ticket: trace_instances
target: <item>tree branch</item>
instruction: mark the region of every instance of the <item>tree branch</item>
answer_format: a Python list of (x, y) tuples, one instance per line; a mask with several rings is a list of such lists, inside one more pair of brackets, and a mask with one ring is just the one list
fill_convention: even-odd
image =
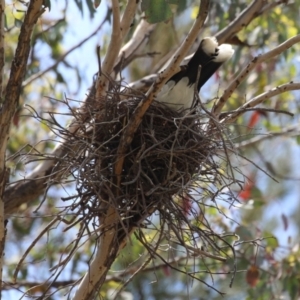
[(261, 15), (267, 12), (268, 12), (277, 6), (278, 6), (284, 3), (284, 4), (288, 5), (289, 0), (276, 0), (274, 1), (273, 1), (269, 3), (268, 3), (259, 11), (258, 15)]
[(169, 65), (165, 70), (160, 73), (153, 86), (149, 90), (146, 95), (146, 98), (140, 102), (136, 108), (123, 133), (119, 143), (118, 152), (118, 158), (115, 164), (114, 172), (117, 177), (117, 185), (120, 186), (121, 175), (126, 151), (132, 140), (135, 132), (140, 124), (145, 113), (151, 104), (156, 95), (160, 90), (167, 80), (177, 71), (182, 60), (194, 42), (197, 37), (200, 30), (201, 29), (208, 14), (209, 0), (202, 0), (199, 7), (199, 13), (188, 35), (180, 47), (175, 53), (172, 60)]
[(242, 114), (248, 109), (256, 106), (260, 104), (266, 100), (272, 97), (283, 93), (289, 91), (296, 90), (300, 90), (300, 83), (291, 83), (293, 82), (289, 83), (283, 84), (272, 89), (255, 97), (248, 101), (243, 105), (221, 120), (221, 123), (231, 123), (233, 122)]
[(267, 2), (267, 0), (253, 0), (251, 4), (245, 8), (246, 9), (240, 13), (232, 22), (219, 32), (216, 35), (217, 41), (221, 44), (229, 40), (250, 23), (257, 15), (263, 7)]
[(121, 24), (122, 38), (126, 37), (133, 22), (134, 17), (136, 12), (137, 6), (139, 2), (139, 0), (128, 0), (127, 5), (125, 9), (124, 13), (122, 17)]
[(4, 52), (5, 47), (4, 38), (4, 34), (5, 14), (5, 1), (3, 0), (1, 0), (0, 5), (0, 105), (3, 101), (4, 82), (3, 84), (4, 75), (5, 57), (5, 50)]
[(298, 124), (291, 126), (287, 127), (280, 131), (270, 132), (257, 136), (239, 143), (236, 143), (234, 144), (235, 148), (236, 149), (248, 147), (261, 142), (267, 139), (271, 139), (277, 137), (282, 136), (286, 137), (287, 135), (290, 136), (300, 136), (300, 131), (294, 131), (300, 128), (300, 124), (298, 122)]
[(81, 281), (75, 294), (73, 300), (87, 300), (92, 299), (94, 295), (105, 281), (106, 275), (113, 262), (117, 256), (120, 251), (126, 244), (126, 240), (125, 238), (120, 241), (118, 238), (118, 230), (119, 217), (116, 213), (114, 208), (110, 206), (105, 217), (103, 219), (101, 223), (102, 232), (98, 240), (98, 244), (94, 258), (91, 262), (88, 270), (84, 277)]
[[(4, 101), (0, 107), (0, 182), (0, 193), (5, 188), (3, 187), (6, 170), (5, 169), (5, 153), (7, 145), (7, 141), (9, 136), (10, 124), (19, 100), (23, 80), (26, 69), (31, 43), (31, 36), (35, 25), (38, 19), (43, 13), (45, 10), (43, 7), (43, 0), (38, 0), (34, 1), (30, 1), (20, 32), (18, 43), (12, 64), (8, 82), (6, 88)], [(5, 195), (3, 200), (6, 200)]]
[(146, 21), (143, 18), (137, 27), (131, 39), (124, 45), (120, 51), (117, 61), (114, 68), (114, 76), (116, 76), (119, 71), (127, 66), (127, 65), (131, 60), (131, 56), (147, 41), (148, 41), (150, 34), (154, 29), (156, 26), (156, 24), (151, 24)]
[(240, 84), (249, 74), (255, 67), (256, 65), (269, 59), (277, 56), (292, 46), (300, 41), (300, 34), (295, 36), (284, 42), (270, 51), (264, 54), (254, 57), (250, 63), (245, 67), (229, 85), (226, 89), (223, 94), (218, 100), (215, 104), (212, 110), (212, 113), (217, 116), (219, 115), (222, 109), (227, 101), (234, 91)]
[(12, 64), (9, 79), (6, 88), (4, 101), (0, 107), (0, 174), (2, 174), (5, 162), (4, 161), (6, 148), (10, 127), (11, 120), (13, 116), (18, 103), (21, 91), (22, 83), (26, 69), (31, 43), (31, 36), (35, 24), (44, 11), (43, 7), (43, 0), (38, 0), (34, 1), (30, 1), (27, 12), (25, 16), (24, 21), (21, 27), (18, 43)]
[[(0, 163), (1, 163), (0, 170), (0, 292), (2, 289), (2, 275), (3, 271), (4, 259), (5, 239), (6, 233), (4, 214), (4, 201), (3, 196), (7, 177), (5, 165), (5, 152), (1, 152)], [(5, 1), (1, 0), (0, 3), (0, 109), (1, 111), (1, 106), (3, 102), (3, 95), (4, 85), (3, 81), (4, 77), (5, 55), (4, 31), (5, 17)], [(6, 145), (5, 141), (0, 141), (0, 144), (4, 144)]]

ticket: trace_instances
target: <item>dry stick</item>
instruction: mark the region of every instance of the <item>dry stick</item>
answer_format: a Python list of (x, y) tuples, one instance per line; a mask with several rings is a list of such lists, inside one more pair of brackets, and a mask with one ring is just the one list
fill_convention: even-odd
[[(158, 253), (156, 253), (156, 256), (167, 265), (167, 266), (176, 271), (183, 274), (183, 275), (187, 275), (191, 278), (196, 280), (202, 283), (208, 287), (208, 288), (213, 290), (217, 292), (217, 293), (221, 295), (226, 295), (222, 292), (221, 292), (216, 288), (212, 285), (209, 284), (205, 281), (200, 278), (195, 276), (191, 273), (189, 273), (187, 274), (186, 270), (182, 270), (168, 263), (168, 262), (163, 256)], [(148, 251), (151, 251), (151, 249), (149, 249), (149, 247), (146, 242), (141, 241), (141, 242)]]
[[(288, 115), (292, 117), (294, 116), (294, 114), (288, 111), (276, 109), (268, 108), (256, 107), (253, 107), (249, 108), (245, 108), (241, 109), (241, 113), (252, 111), (263, 112), (268, 112), (279, 113)], [(229, 115), (236, 113), (237, 113), (238, 110), (240, 110), (240, 107), (239, 109), (230, 111), (224, 112), (220, 114), (219, 119), (222, 120)]]
[[(195, 259), (188, 256), (179, 256), (174, 258), (166, 263), (157, 264), (153, 266), (142, 269), (138, 272), (146, 273), (147, 272), (153, 272), (159, 270), (163, 268), (167, 265), (172, 265), (177, 264), (183, 261), (187, 261), (193, 259)], [(3, 286), (3, 290), (8, 290), (14, 288), (29, 287), (44, 286), (45, 282), (37, 282), (19, 281), (18, 283), (10, 282), (6, 281)], [(135, 273), (136, 268), (131, 268), (120, 273), (116, 276), (107, 276), (105, 283), (112, 281), (117, 282), (124, 282), (124, 277)], [(51, 287), (60, 288), (60, 287), (73, 286), (79, 281), (77, 280), (66, 280), (64, 281), (56, 281), (51, 283)], [(202, 270), (197, 272), (198, 273), (220, 274), (229, 274), (235, 271), (221, 272), (211, 272), (206, 270)], [(257, 240), (245, 241), (241, 242), (238, 244), (247, 243), (245, 242), (253, 243), (256, 241), (262, 239), (255, 239)], [(244, 271), (236, 271), (239, 273)], [(192, 266), (195, 264), (190, 264)], [(238, 245), (237, 243), (234, 245)], [(188, 266), (188, 264), (184, 265)]]
[(240, 84), (256, 66), (258, 64), (265, 61), (278, 55), (300, 41), (300, 34), (289, 39), (273, 49), (266, 53), (255, 57), (252, 60), (237, 76), (229, 85), (222, 95), (215, 104), (211, 112), (216, 116), (218, 116), (227, 101), (234, 91)]
[(181, 46), (178, 50), (174, 55), (171, 63), (164, 71), (160, 73), (156, 81), (147, 93), (146, 98), (142, 100), (136, 108), (123, 133), (119, 143), (118, 152), (118, 157), (115, 164), (114, 171), (117, 178), (117, 185), (120, 186), (121, 180), (121, 175), (126, 152), (132, 140), (134, 135), (142, 120), (145, 113), (151, 104), (155, 96), (160, 90), (165, 83), (176, 71), (187, 52), (197, 37), (199, 31), (202, 27), (207, 16), (208, 12), (209, 4), (209, 0), (202, 0), (199, 7), (199, 13), (187, 37)]
[[(3, 290), (8, 290), (14, 288), (29, 287), (44, 286), (45, 282), (39, 282), (19, 281), (18, 283), (10, 282), (6, 281), (3, 286)], [(135, 273), (136, 268), (132, 268), (122, 272), (117, 275), (111, 276), (107, 276), (105, 283), (112, 281), (117, 282), (123, 282), (124, 280), (123, 278), (132, 274)], [(51, 284), (51, 286), (56, 288), (65, 287), (70, 285), (73, 286), (79, 280), (66, 280), (64, 281), (56, 281)], [(166, 267), (166, 263), (162, 263), (149, 267), (139, 270), (143, 273), (156, 271)], [(174, 258), (170, 261), (167, 263), (171, 265), (177, 264), (183, 261), (191, 260), (191, 257), (185, 256), (179, 256)], [(213, 274), (229, 274), (233, 272), (231, 271), (227, 272), (213, 272)], [(202, 270), (198, 273), (208, 273), (208, 271)], [(251, 242), (253, 241), (248, 241)]]
[[(221, 256), (215, 255), (197, 248), (187, 245), (182, 237), (180, 236), (178, 231), (174, 224), (169, 224), (170, 228), (171, 227), (179, 242), (178, 244), (184, 247), (188, 253), (188, 250), (192, 251), (194, 256), (208, 257), (222, 262), (225, 262), (227, 259)], [(173, 242), (175, 242), (174, 240)]]

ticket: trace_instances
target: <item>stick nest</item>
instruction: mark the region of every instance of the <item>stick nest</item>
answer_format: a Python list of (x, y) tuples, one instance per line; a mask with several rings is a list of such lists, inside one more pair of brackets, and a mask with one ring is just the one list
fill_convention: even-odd
[(216, 159), (218, 152), (226, 147), (221, 126), (215, 126), (213, 122), (209, 125), (210, 116), (196, 109), (189, 112), (177, 112), (160, 103), (154, 102), (146, 112), (142, 121), (135, 134), (130, 146), (127, 150), (123, 166), (120, 185), (114, 172), (114, 165), (119, 158), (118, 149), (120, 140), (127, 125), (137, 106), (144, 97), (128, 89), (121, 91), (118, 85), (106, 98), (88, 103), (84, 110), (72, 111), (81, 127), (71, 136), (68, 130), (59, 133), (68, 136), (68, 154), (64, 157), (65, 169), (71, 170), (72, 174), (76, 181), (77, 195), (73, 197), (81, 200), (73, 203), (73, 208), (79, 207), (86, 219), (107, 214), (108, 207), (113, 206), (117, 211), (122, 224), (126, 223), (126, 228), (139, 226), (144, 220), (156, 210), (160, 211), (168, 222), (181, 221), (187, 222), (189, 212), (186, 208), (186, 197), (193, 199), (191, 191), (201, 191), (202, 196), (213, 198), (216, 194), (216, 190), (209, 190), (209, 184), (221, 182), (223, 176), (219, 170), (222, 160)]

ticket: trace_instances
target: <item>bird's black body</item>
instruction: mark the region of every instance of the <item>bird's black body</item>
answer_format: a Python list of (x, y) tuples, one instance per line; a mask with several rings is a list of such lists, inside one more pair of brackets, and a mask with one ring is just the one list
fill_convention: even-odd
[(191, 108), (194, 97), (194, 86), (196, 82), (198, 74), (199, 66), (201, 66), (200, 75), (197, 85), (197, 89), (199, 92), (201, 88), (206, 82), (217, 70), (224, 62), (232, 56), (234, 52), (231, 46), (224, 44), (219, 47), (215, 38), (204, 38), (201, 42), (199, 47), (187, 65), (183, 66), (180, 71), (172, 76), (167, 82), (158, 95), (157, 100), (165, 103), (169, 106), (176, 109), (186, 109)]

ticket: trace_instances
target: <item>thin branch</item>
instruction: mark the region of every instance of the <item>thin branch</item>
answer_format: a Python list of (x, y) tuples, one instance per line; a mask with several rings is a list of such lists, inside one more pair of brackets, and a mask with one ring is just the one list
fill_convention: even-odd
[(147, 41), (148, 41), (150, 34), (154, 29), (156, 26), (156, 24), (151, 24), (146, 21), (143, 18), (136, 28), (134, 33), (132, 37), (121, 49), (116, 63), (114, 69), (115, 74), (117, 73), (122, 69), (127, 66), (129, 60), (130, 63), (131, 59), (130, 60), (131, 56)]
[(300, 41), (300, 34), (289, 39), (273, 49), (266, 53), (255, 57), (252, 60), (237, 76), (229, 85), (222, 95), (218, 100), (212, 109), (212, 113), (217, 116), (219, 115), (222, 109), (229, 98), (235, 90), (240, 84), (249, 74), (256, 66), (258, 64), (264, 62), (269, 59), (277, 56), (292, 46)]
[(250, 139), (244, 141), (240, 143), (235, 143), (234, 145), (236, 149), (238, 149), (248, 147), (261, 142), (267, 139), (270, 139), (282, 136), (300, 136), (300, 131), (294, 131), (297, 130), (299, 127), (300, 129), (300, 124), (295, 124), (297, 125), (290, 126), (280, 131), (272, 132), (268, 132), (262, 135), (256, 136)]
[[(294, 114), (288, 111), (284, 110), (274, 109), (270, 108), (254, 107), (250, 107), (252, 108), (247, 108), (241, 109), (240, 114), (251, 111), (264, 112), (268, 112), (279, 113), (288, 115), (292, 117), (294, 117)], [(233, 114), (237, 112), (238, 108), (237, 110), (227, 111), (229, 112), (224, 112), (220, 114), (219, 119), (222, 120), (226, 118), (228, 116)]]
[(266, 100), (272, 97), (283, 93), (289, 91), (296, 90), (300, 90), (300, 83), (294, 83), (293, 82), (289, 83), (283, 84), (272, 89), (253, 98), (224, 118), (221, 122), (222, 123), (231, 123), (235, 121), (238, 117), (250, 108), (252, 108), (260, 104)]
[(167, 80), (177, 71), (182, 60), (197, 37), (200, 30), (201, 29), (208, 14), (209, 0), (202, 0), (199, 7), (199, 13), (187, 37), (179, 49), (175, 53), (171, 62), (167, 68), (162, 72), (159, 75), (154, 85), (150, 89), (147, 93), (146, 98), (139, 103), (121, 137), (118, 150), (118, 158), (115, 165), (114, 171), (117, 177), (118, 185), (120, 184), (120, 177), (122, 170), (124, 160), (126, 151), (132, 140), (135, 132), (140, 124), (145, 113), (151, 104), (156, 95), (160, 90)]
[(245, 8), (245, 10), (240, 14), (228, 25), (218, 33), (216, 35), (217, 41), (221, 44), (225, 42), (234, 36), (240, 31), (244, 28), (256, 17), (259, 12), (267, 2), (267, 0), (253, 0), (251, 4)]
[(258, 14), (259, 16), (267, 12), (268, 12), (277, 6), (278, 6), (284, 3), (284, 4), (288, 5), (289, 0), (279, 0), (275, 1), (273, 0), (273, 1), (267, 4), (260, 10)]
[(105, 18), (101, 23), (94, 31), (81, 41), (72, 47), (61, 56), (54, 61), (56, 62), (44, 70), (37, 73), (36, 73), (24, 81), (22, 86), (25, 87), (30, 84), (34, 81), (43, 76), (51, 70), (56, 68), (60, 62), (64, 60), (69, 54), (75, 50), (80, 47), (92, 37), (97, 34), (106, 21), (107, 21), (110, 14), (110, 10), (108, 10)]
[[(52, 159), (47, 159), (42, 163), (41, 163), (25, 178), (14, 183), (10, 185), (6, 189), (4, 193), (5, 211), (5, 217), (7, 217), (12, 213), (16, 211), (23, 203), (28, 203), (37, 197), (40, 196), (47, 186), (48, 178), (54, 179), (61, 176), (60, 168), (58, 164), (58, 159), (64, 156), (66, 152), (71, 151), (66, 145), (62, 144), (58, 144), (51, 155)], [(74, 124), (70, 129), (75, 128)]]
[(60, 220), (58, 219), (60, 218), (56, 217), (49, 223), (47, 225), (38, 235), (33, 241), (22, 256), (16, 267), (15, 271), (13, 275), (13, 279), (14, 285), (17, 281), (17, 276), (23, 262), (29, 253), (33, 248), (36, 244), (49, 229), (58, 221)]

